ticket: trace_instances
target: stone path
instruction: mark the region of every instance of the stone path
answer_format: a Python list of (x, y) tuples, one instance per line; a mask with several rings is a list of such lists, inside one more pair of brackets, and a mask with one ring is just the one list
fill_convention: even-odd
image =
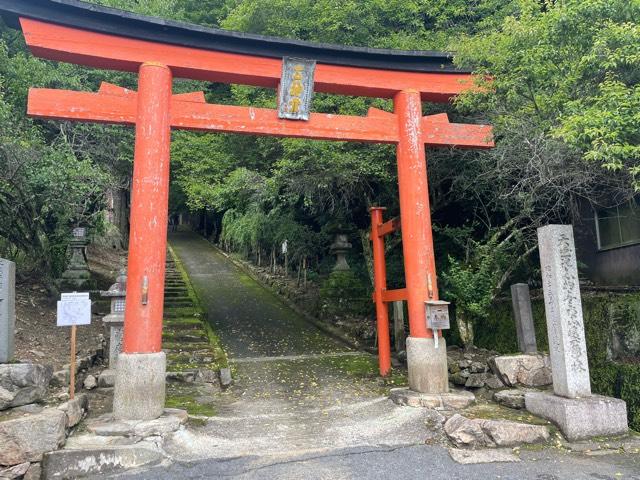
[(187, 272), (204, 309), (206, 317), (227, 352), (234, 377), (234, 385), (214, 400), (216, 415), (194, 433), (185, 433), (184, 438), (176, 438), (174, 453), (182, 455), (191, 450), (194, 457), (221, 457), (242, 454), (273, 454), (309, 451), (328, 448), (344, 448), (356, 445), (407, 444), (422, 443), (432, 435), (425, 423), (430, 414), (422, 410), (399, 408), (385, 398), (389, 385), (377, 376), (377, 360), (369, 354), (357, 351), (329, 336), (302, 318), (236, 266), (219, 251), (197, 235), (180, 233), (170, 237), (171, 246)]

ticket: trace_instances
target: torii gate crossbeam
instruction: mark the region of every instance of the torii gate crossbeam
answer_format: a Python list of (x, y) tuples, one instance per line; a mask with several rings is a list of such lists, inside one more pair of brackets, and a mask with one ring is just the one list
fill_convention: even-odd
[[(332, 140), (396, 144), (406, 286), (405, 291), (409, 314), (408, 364), (411, 389), (429, 393), (441, 393), (447, 390), (446, 348), (435, 349), (431, 331), (426, 328), (425, 301), (439, 299), (430, 216), (425, 146), (473, 148), (493, 147), (490, 126), (452, 124), (445, 115), (422, 116), (422, 100), (444, 102), (471, 87), (471, 75), (454, 69), (449, 56), (435, 52), (400, 52), (321, 45), (204, 29), (65, 0), (0, 0), (0, 14), (21, 26), (28, 46), (36, 56), (101, 68), (138, 72), (138, 92), (103, 83), (98, 93), (43, 89), (30, 90), (27, 112), (33, 117), (130, 125), (136, 129), (124, 343), (123, 352), (119, 358), (113, 411), (117, 418), (155, 418), (161, 414), (164, 403), (165, 358), (161, 350), (168, 201), (170, 137), (171, 129), (225, 132)], [(309, 121), (281, 120), (275, 110), (246, 107), (208, 104), (201, 92), (172, 95), (172, 82), (174, 77), (277, 88), (281, 72), (281, 55), (294, 53), (318, 59), (315, 80), (317, 92), (393, 98), (394, 113), (373, 109), (364, 117), (312, 113)], [(377, 308), (381, 374), (388, 374), (390, 346), (387, 311)], [(376, 289), (376, 305), (383, 305), (384, 292)]]

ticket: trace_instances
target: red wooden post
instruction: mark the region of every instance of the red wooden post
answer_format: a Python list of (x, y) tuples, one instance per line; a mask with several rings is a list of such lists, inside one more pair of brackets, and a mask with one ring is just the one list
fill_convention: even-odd
[(130, 225), (129, 258), (123, 349), (124, 353), (153, 353), (161, 351), (165, 268), (167, 240), (170, 139), (170, 109), (172, 86), (172, 73), (168, 67), (154, 63), (145, 63), (140, 67), (137, 112), (136, 132)]
[(431, 331), (426, 328), (424, 301), (438, 298), (437, 284), (430, 213), (425, 148), (423, 141), (421, 97), (418, 91), (408, 90), (397, 93), (394, 99), (394, 104), (399, 123), (399, 139), (397, 153), (400, 206), (402, 222), (402, 235), (410, 333), (412, 337), (427, 338), (432, 337)]
[(407, 358), (409, 386), (414, 391), (431, 394), (440, 394), (448, 391), (448, 379), (446, 345), (443, 338), (438, 349), (433, 339), (433, 333), (427, 328), (425, 314), (425, 301), (438, 299), (428, 188), (421, 101), (420, 92), (408, 90), (397, 93), (394, 99), (395, 110), (399, 123), (399, 141), (397, 149), (400, 207), (401, 211), (403, 248), (410, 333), (407, 342)]
[(383, 211), (387, 209), (381, 207), (373, 207), (370, 209), (371, 215), (371, 238), (373, 250), (374, 284), (374, 296), (376, 307), (378, 342), (379, 370), (382, 376), (388, 375), (391, 369), (391, 361), (389, 325), (388, 312), (388, 305), (383, 299), (383, 291), (386, 290), (386, 269), (384, 249), (384, 237), (379, 235), (378, 228), (383, 222)]

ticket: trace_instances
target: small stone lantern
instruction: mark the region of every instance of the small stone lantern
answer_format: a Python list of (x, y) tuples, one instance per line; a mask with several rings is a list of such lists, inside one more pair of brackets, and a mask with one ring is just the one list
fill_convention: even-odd
[(330, 252), (337, 256), (335, 267), (334, 265), (333, 271), (349, 271), (350, 269), (346, 259), (347, 252), (352, 248), (352, 244), (348, 240), (347, 234), (343, 233), (336, 233), (334, 243), (330, 247)]
[(110, 329), (109, 354), (109, 369), (115, 369), (117, 365), (117, 359), (122, 350), (122, 345), (124, 329), (124, 320), (127, 276), (124, 266), (120, 271), (115, 283), (106, 291), (101, 291), (101, 296), (106, 297), (111, 299), (110, 313), (103, 318), (104, 325)]
[(72, 236), (69, 245), (71, 255), (69, 263), (67, 268), (58, 281), (58, 285), (61, 290), (77, 290), (90, 289), (95, 284), (91, 281), (91, 277), (86, 260), (86, 249), (88, 244), (87, 229), (84, 227), (75, 227), (72, 232)]

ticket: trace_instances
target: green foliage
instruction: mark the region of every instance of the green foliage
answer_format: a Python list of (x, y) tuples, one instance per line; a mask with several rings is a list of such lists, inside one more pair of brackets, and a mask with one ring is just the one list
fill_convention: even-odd
[(332, 271), (328, 277), (321, 286), (320, 293), (322, 307), (322, 314), (329, 317), (348, 315), (366, 315), (371, 313), (373, 309), (373, 304), (370, 297), (367, 285), (351, 271)]
[[(482, 109), (491, 117), (500, 135), (521, 124), (566, 141), (588, 162), (596, 162), (608, 169), (622, 172), (633, 177), (638, 174), (638, 122), (637, 113), (640, 58), (640, 28), (637, 23), (640, 13), (640, 2), (624, 0), (570, 0), (562, 2), (549, 2), (541, 12), (538, 2), (526, 1), (520, 15), (506, 18), (500, 29), (461, 39), (456, 46), (458, 64), (472, 67), (480, 73), (491, 75), (491, 83), (483, 92), (461, 97), (459, 105)], [(639, 183), (633, 179), (636, 190)]]

